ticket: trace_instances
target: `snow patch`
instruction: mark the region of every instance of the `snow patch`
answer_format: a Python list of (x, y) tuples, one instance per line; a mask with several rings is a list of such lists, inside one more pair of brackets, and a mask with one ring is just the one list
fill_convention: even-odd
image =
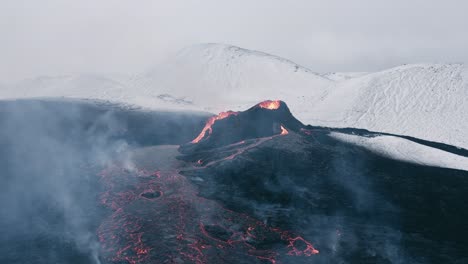
[(389, 158), (427, 166), (441, 167), (468, 171), (468, 158), (454, 154), (445, 151), (419, 144), (409, 140), (393, 136), (361, 137), (363, 136), (352, 135), (335, 132), (331, 132), (330, 136), (340, 141), (357, 145), (365, 148), (375, 153)]

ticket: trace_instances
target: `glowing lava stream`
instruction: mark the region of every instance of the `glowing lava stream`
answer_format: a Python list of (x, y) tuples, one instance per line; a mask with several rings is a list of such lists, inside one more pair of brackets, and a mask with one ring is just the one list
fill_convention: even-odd
[(281, 131), (280, 135), (285, 135), (289, 134), (288, 130), (286, 129), (282, 126), (281, 127)]
[[(272, 137), (268, 137), (260, 138), (256, 139), (256, 141), (251, 143), (244, 147), (239, 147), (234, 154), (232, 154), (224, 158), (218, 160), (214, 160), (210, 162), (209, 162), (203, 166), (199, 167), (200, 168), (205, 168), (219, 162), (228, 160), (232, 160), (239, 155), (243, 153), (247, 150), (251, 149), (263, 143), (264, 142), (273, 138), (273, 135)], [(225, 146), (228, 147), (239, 145), (242, 145), (246, 143), (246, 141), (242, 141), (235, 143)], [(203, 164), (202, 160), (198, 160), (196, 164), (201, 165)]]
[(194, 139), (190, 142), (193, 143), (197, 143), (202, 139), (205, 137), (206, 133), (208, 133), (208, 137), (212, 132), (212, 125), (218, 120), (220, 120), (232, 115), (236, 115), (239, 113), (237, 112), (232, 111), (228, 111), (226, 112), (222, 112), (215, 116), (213, 116), (209, 118), (200, 134)]
[(258, 104), (258, 106), (262, 108), (271, 110), (275, 110), (279, 108), (281, 104), (281, 101), (279, 100), (267, 100)]
[[(281, 133), (279, 134), (268, 137), (259, 138), (255, 139), (256, 141), (244, 147), (239, 147), (236, 151), (236, 153), (230, 155), (224, 158), (217, 160), (216, 160), (209, 162), (203, 166), (199, 167), (201, 168), (205, 168), (221, 161), (232, 160), (239, 155), (243, 153), (247, 150), (251, 149), (258, 146), (264, 142), (272, 139), (277, 136), (283, 136), (289, 134), (288, 130), (281, 125), (280, 127), (281, 129)], [(247, 142), (243, 140), (243, 141), (238, 142), (225, 146), (226, 147), (230, 147), (239, 145), (243, 145)], [(196, 160), (198, 165), (202, 165), (204, 161), (200, 160)]]

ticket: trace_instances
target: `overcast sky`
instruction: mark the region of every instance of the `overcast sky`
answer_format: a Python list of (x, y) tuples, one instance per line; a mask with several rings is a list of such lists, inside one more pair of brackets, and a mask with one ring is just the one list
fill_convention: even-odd
[(109, 72), (138, 73), (158, 63), (182, 48), (198, 43), (211, 42), (227, 43), (250, 49), (259, 50), (287, 58), (318, 72), (341, 71), (373, 71), (405, 63), (432, 62), (468, 62), (468, 1), (460, 0), (390, 0), (335, 1), (293, 0), (202, 0), (166, 1), (152, 0), (0, 0), (0, 81), (10, 81), (40, 75), (54, 75), (87, 72), (105, 73)]

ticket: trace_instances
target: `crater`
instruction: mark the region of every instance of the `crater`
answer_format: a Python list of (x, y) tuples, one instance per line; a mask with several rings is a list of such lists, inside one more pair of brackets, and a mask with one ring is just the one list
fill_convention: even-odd
[(147, 191), (149, 192), (145, 192), (140, 195), (141, 196), (144, 198), (149, 199), (154, 199), (158, 198), (163, 194), (159, 191)]

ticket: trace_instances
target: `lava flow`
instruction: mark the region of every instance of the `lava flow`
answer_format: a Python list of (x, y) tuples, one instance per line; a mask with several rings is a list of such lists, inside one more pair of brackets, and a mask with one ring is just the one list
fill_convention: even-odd
[(224, 161), (231, 160), (235, 159), (237, 156), (245, 152), (246, 151), (256, 147), (260, 145), (264, 142), (272, 139), (277, 136), (283, 136), (289, 134), (288, 130), (281, 125), (280, 127), (281, 129), (281, 133), (279, 134), (267, 137), (259, 138), (247, 141), (245, 140), (238, 142), (225, 146), (225, 148), (230, 148), (235, 146), (237, 147), (235, 152), (226, 157), (204, 163), (202, 159), (198, 159), (196, 163), (199, 167), (205, 168), (217, 163)]
[(208, 132), (208, 137), (212, 132), (212, 127), (214, 123), (218, 120), (220, 120), (232, 115), (236, 115), (239, 113), (237, 112), (232, 111), (228, 111), (226, 112), (222, 112), (215, 116), (209, 118), (200, 134), (194, 139), (190, 142), (193, 143), (197, 143), (202, 139), (204, 138), (207, 132)]
[[(157, 153), (165, 158), (156, 161), (151, 170), (130, 171), (115, 167), (107, 169), (100, 174), (101, 180), (107, 189), (101, 196), (102, 204), (111, 209), (112, 213), (101, 224), (98, 231), (102, 249), (102, 259), (107, 263), (128, 263), (132, 264), (151, 263), (263, 263), (267, 261), (273, 264), (291, 258), (302, 258), (309, 257), (318, 253), (311, 243), (294, 233), (270, 226), (261, 221), (243, 213), (233, 211), (226, 208), (216, 201), (200, 197), (195, 186), (185, 177), (179, 174), (176, 166), (167, 164), (176, 162), (177, 147), (172, 150), (165, 149)], [(151, 156), (156, 156), (155, 151)]]
[(281, 101), (279, 100), (267, 100), (258, 104), (258, 106), (265, 109), (274, 110), (279, 109), (280, 105), (281, 105)]
[(285, 135), (289, 134), (288, 130), (286, 129), (282, 126), (281, 127), (281, 131), (280, 135)]

